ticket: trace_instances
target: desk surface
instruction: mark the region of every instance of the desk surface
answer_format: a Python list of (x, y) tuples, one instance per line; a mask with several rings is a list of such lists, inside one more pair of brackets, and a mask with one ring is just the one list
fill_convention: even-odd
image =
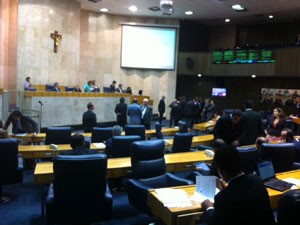
[(208, 129), (206, 128), (214, 127), (216, 123), (216, 120), (211, 120), (203, 123), (195, 124), (194, 123), (193, 129), (196, 130), (201, 131), (205, 131)]
[[(148, 205), (151, 209), (154, 216), (161, 219), (168, 225), (173, 225), (177, 224), (178, 225), (177, 220), (178, 215), (185, 215), (190, 214), (201, 211), (201, 207), (200, 203), (192, 202), (192, 207), (180, 207), (169, 208), (164, 206), (161, 200), (155, 191), (155, 189), (150, 190), (148, 198)], [(271, 206), (274, 210), (278, 207), (278, 203), (280, 198), (284, 192), (281, 192), (268, 188), (267, 189)], [(293, 178), (300, 179), (300, 170), (296, 170), (294, 171), (285, 172), (275, 175), (280, 179)], [(190, 198), (194, 193), (195, 189), (195, 185), (188, 186), (174, 187), (172, 188), (184, 190)]]
[[(176, 171), (181, 171), (193, 168), (193, 164), (197, 162), (205, 162), (203, 161), (211, 162), (212, 158), (205, 155), (204, 151), (200, 151), (198, 152), (194, 152), (174, 153), (165, 155), (165, 159), (167, 167), (167, 171), (173, 172)], [(128, 176), (131, 168), (131, 164), (130, 157), (126, 157), (122, 158), (112, 158), (108, 159), (107, 178), (112, 178), (123, 177)], [(53, 170), (53, 162), (42, 162), (37, 164), (34, 173), (35, 179), (35, 183), (40, 184), (48, 184), (52, 182)]]

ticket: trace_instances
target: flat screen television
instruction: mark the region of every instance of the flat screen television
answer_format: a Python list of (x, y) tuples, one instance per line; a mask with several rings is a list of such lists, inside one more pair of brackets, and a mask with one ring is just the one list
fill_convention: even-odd
[(175, 70), (176, 45), (177, 27), (168, 27), (156, 25), (134, 25), (122, 24), (122, 36), (121, 59), (121, 67), (128, 68), (147, 69)]
[(214, 87), (213, 89), (212, 87), (212, 97), (226, 97), (227, 93), (227, 89), (225, 88), (218, 88)]

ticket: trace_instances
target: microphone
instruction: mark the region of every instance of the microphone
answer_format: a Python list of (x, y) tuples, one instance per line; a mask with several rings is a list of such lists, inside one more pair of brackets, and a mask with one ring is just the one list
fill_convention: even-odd
[(38, 103), (42, 105), (44, 104), (39, 100)]

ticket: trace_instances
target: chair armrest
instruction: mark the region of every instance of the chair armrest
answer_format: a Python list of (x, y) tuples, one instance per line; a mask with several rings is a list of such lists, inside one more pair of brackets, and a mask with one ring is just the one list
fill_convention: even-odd
[(24, 166), (24, 161), (22, 155), (23, 154), (18, 154), (18, 170), (23, 170)]
[(53, 183), (51, 183), (49, 187), (47, 197), (46, 198), (46, 202), (47, 204), (53, 202), (54, 200), (54, 196)]
[(171, 184), (168, 186), (177, 186), (186, 185), (190, 185), (194, 184), (194, 182), (190, 180), (185, 179), (178, 177), (175, 175), (170, 173), (166, 173), (166, 175), (168, 179), (169, 182), (167, 183)]
[(110, 189), (109, 188), (108, 182), (106, 185), (106, 189), (104, 197), (105, 199), (105, 201), (112, 201), (113, 199), (113, 197)]
[(293, 168), (294, 170), (299, 169), (300, 169), (300, 162), (294, 162), (293, 164)]

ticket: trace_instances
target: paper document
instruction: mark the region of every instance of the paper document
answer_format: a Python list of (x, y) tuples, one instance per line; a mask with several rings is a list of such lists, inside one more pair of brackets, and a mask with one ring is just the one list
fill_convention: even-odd
[(167, 188), (163, 188), (165, 189), (159, 189), (155, 190), (158, 195), (159, 199), (163, 202), (164, 206), (171, 208), (174, 207), (191, 207), (192, 205), (192, 204), (187, 194), (184, 190)]
[(23, 137), (27, 135), (27, 133), (19, 133), (14, 135), (17, 137)]
[(285, 178), (287, 179), (282, 179), (285, 181), (293, 184), (299, 187), (300, 187), (300, 180), (295, 178)]
[(100, 142), (101, 143), (92, 143), (95, 147), (101, 149), (105, 149), (106, 147), (106, 145), (105, 144)]
[(193, 199), (194, 200), (198, 202), (202, 202), (207, 199), (208, 199), (212, 202), (214, 202), (214, 197), (216, 193), (216, 177), (214, 176), (204, 176), (200, 175), (196, 177), (196, 189), (194, 194)]

